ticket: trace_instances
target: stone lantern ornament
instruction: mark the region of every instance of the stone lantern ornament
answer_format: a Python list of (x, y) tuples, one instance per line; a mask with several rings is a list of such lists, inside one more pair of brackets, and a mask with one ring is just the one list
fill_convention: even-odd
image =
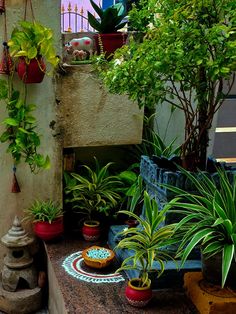
[(1, 240), (3, 244), (7, 247), (7, 253), (3, 262), (4, 263), (2, 271), (2, 281), (0, 284), (0, 309), (7, 313), (16, 314), (27, 313), (31, 313), (41, 308), (41, 304), (42, 294), (41, 289), (38, 285), (38, 275), (33, 263), (33, 259), (30, 254), (29, 250), (29, 246), (35, 240), (29, 236), (22, 227), (18, 217), (16, 216), (13, 222), (13, 226), (9, 230), (6, 235), (3, 236)]

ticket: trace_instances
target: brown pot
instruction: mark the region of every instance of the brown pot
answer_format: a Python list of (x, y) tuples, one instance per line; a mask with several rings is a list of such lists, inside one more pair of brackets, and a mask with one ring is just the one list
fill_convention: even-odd
[[(203, 278), (210, 283), (216, 285), (220, 285), (221, 287), (222, 275), (222, 253), (219, 253), (207, 259), (202, 253), (202, 270)], [(227, 278), (225, 285), (225, 287), (229, 287), (235, 289), (236, 287), (236, 279), (235, 281), (236, 275), (236, 262), (232, 260), (232, 262)]]

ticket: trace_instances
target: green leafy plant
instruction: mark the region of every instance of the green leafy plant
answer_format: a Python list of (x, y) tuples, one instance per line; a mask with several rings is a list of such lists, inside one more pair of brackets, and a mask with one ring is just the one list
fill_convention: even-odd
[(158, 210), (158, 206), (155, 200), (150, 198), (150, 197), (146, 191), (144, 191), (145, 218), (142, 218), (134, 213), (129, 211), (120, 211), (120, 213), (126, 214), (134, 218), (139, 222), (139, 226), (135, 228), (130, 228), (121, 232), (120, 235), (124, 237), (117, 245), (115, 249), (126, 249), (133, 253), (132, 255), (126, 258), (117, 272), (124, 270), (136, 269), (140, 269), (140, 276), (143, 287), (149, 282), (149, 273), (153, 268), (153, 262), (156, 261), (160, 265), (160, 269), (156, 270), (158, 275), (161, 276), (165, 268), (164, 262), (172, 258), (164, 248), (170, 243), (174, 230), (174, 225), (163, 225), (165, 218), (166, 211), (172, 206), (168, 204), (160, 211)]
[(116, 32), (120, 29), (124, 27), (127, 22), (122, 22), (122, 21), (125, 16), (126, 15), (124, 6), (120, 3), (118, 3), (109, 7), (105, 10), (104, 10), (91, 0), (89, 1), (97, 14), (98, 14), (99, 18), (98, 20), (94, 15), (89, 12), (88, 13), (88, 20), (90, 25), (101, 34), (111, 33), (115, 33)]
[(143, 16), (143, 11), (149, 11), (149, 20), (145, 30), (146, 34), (141, 43), (129, 38), (129, 45), (122, 47), (119, 51), (117, 50), (112, 61), (108, 62), (101, 72), (104, 80), (111, 92), (128, 94), (132, 100), (137, 100), (140, 106), (156, 107), (157, 103), (177, 108), (183, 112), (185, 119), (185, 124), (183, 128), (185, 138), (181, 148), (181, 156), (184, 161), (192, 160), (191, 165), (187, 165), (189, 170), (199, 168), (204, 170), (206, 165), (206, 157), (209, 138), (209, 132), (215, 114), (232, 88), (235, 79), (236, 59), (235, 31), (236, 27), (236, 3), (231, 0), (188, 1), (184, 0), (177, 1), (167, 0), (153, 1), (155, 0), (141, 1), (141, 9), (135, 11), (137, 15)]
[(54, 46), (53, 45), (53, 33), (51, 29), (43, 26), (43, 25), (37, 22), (22, 21), (19, 23), (19, 27), (15, 27), (12, 32), (11, 37), (8, 43), (10, 48), (10, 52), (13, 57), (25, 57), (26, 63), (29, 63), (31, 59), (37, 58), (40, 56), (44, 57), (54, 68), (58, 63), (60, 59), (56, 55)]
[(91, 169), (88, 165), (83, 165), (84, 170), (85, 168), (86, 174), (84, 175), (73, 173), (70, 174), (66, 173), (64, 175), (66, 185), (64, 190), (66, 198), (65, 201), (68, 203), (72, 203), (73, 212), (74, 211), (83, 215), (84, 219), (92, 220), (94, 215), (97, 213), (102, 213), (108, 216), (111, 209), (116, 207), (121, 199), (121, 195), (117, 192), (119, 188), (122, 184), (118, 176), (110, 175), (109, 174), (108, 170), (112, 163), (109, 163), (102, 167), (101, 168), (98, 162), (95, 158), (96, 165), (95, 170)]
[(37, 127), (35, 118), (32, 114), (36, 107), (34, 104), (27, 105), (24, 99), (21, 97), (19, 92), (12, 90), (10, 82), (9, 86), (5, 80), (0, 80), (0, 99), (5, 101), (8, 113), (8, 117), (4, 119), (3, 123), (5, 124), (6, 130), (1, 134), (0, 139), (1, 143), (9, 142), (9, 145), (7, 149), (7, 152), (11, 153), (15, 163), (19, 163), (23, 158), (26, 163), (28, 163), (32, 172), (36, 172), (41, 168), (48, 169), (50, 166), (50, 161), (48, 156), (45, 157), (37, 152), (37, 150), (40, 145), (40, 138), (35, 129)]
[[(217, 254), (222, 254), (222, 287), (224, 287), (230, 267), (236, 255), (236, 178), (234, 175), (233, 184), (229, 179), (226, 172), (222, 170), (218, 170), (219, 182), (218, 184), (204, 173), (200, 173), (201, 177), (196, 177), (184, 170), (182, 170), (195, 187), (197, 194), (190, 194), (178, 188), (171, 186), (167, 187), (178, 195), (173, 201), (175, 207), (174, 211), (185, 216), (177, 223), (175, 230), (175, 235), (181, 242), (178, 251), (177, 256), (182, 258), (182, 266), (195, 246), (201, 244), (203, 254), (208, 258)], [(180, 199), (181, 195), (182, 201)]]
[(24, 220), (31, 220), (34, 222), (49, 222), (50, 224), (57, 219), (61, 217), (63, 217), (63, 211), (61, 207), (61, 206), (50, 200), (46, 201), (41, 201), (37, 200), (30, 206), (32, 207), (27, 208), (25, 211), (26, 216), (25, 216)]

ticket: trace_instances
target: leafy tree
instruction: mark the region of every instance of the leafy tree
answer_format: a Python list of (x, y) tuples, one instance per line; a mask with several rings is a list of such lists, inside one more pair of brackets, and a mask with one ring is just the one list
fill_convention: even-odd
[[(103, 66), (103, 78), (110, 90), (117, 93), (128, 93), (131, 99), (137, 100), (140, 107), (145, 106), (151, 107), (161, 103), (166, 103), (183, 111), (185, 118), (185, 140), (182, 146), (182, 157), (188, 169), (205, 168), (207, 149), (209, 139), (208, 132), (211, 127), (214, 116), (233, 86), (236, 66), (236, 1), (228, 0), (161, 0), (157, 1), (149, 0), (140, 3), (141, 7), (138, 11), (135, 7), (130, 13), (131, 17), (135, 15), (142, 22), (137, 29), (142, 29), (145, 25), (146, 33), (141, 43), (131, 39), (128, 45), (117, 51), (113, 60), (106, 64), (105, 71)], [(143, 18), (149, 12), (148, 23)], [(191, 164), (186, 163), (191, 159)]]

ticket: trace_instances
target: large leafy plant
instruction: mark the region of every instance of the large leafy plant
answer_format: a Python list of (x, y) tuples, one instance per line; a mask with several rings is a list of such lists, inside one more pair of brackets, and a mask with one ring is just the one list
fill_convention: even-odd
[(108, 170), (112, 163), (109, 163), (102, 167), (101, 167), (95, 158), (96, 164), (95, 170), (86, 165), (82, 165), (86, 173), (83, 175), (75, 173), (70, 174), (66, 173), (64, 175), (66, 185), (64, 190), (66, 198), (65, 201), (72, 204), (73, 212), (81, 213), (84, 219), (94, 219), (94, 215), (96, 216), (97, 213), (101, 213), (108, 216), (111, 209), (116, 207), (121, 199), (121, 195), (117, 192), (121, 184), (121, 180), (116, 176), (109, 174)]
[(90, 0), (90, 2), (96, 13), (98, 14), (99, 18), (97, 19), (94, 15), (89, 12), (88, 13), (88, 20), (90, 25), (101, 34), (110, 33), (114, 33), (118, 31), (120, 29), (124, 27), (127, 22), (122, 22), (122, 21), (126, 14), (125, 11), (123, 4), (119, 3), (116, 4), (109, 7), (105, 10), (98, 6), (94, 1)]
[(205, 169), (207, 148), (209, 140), (208, 132), (211, 127), (215, 113), (220, 107), (230, 91), (234, 83), (236, 66), (236, 46), (235, 42), (236, 22), (236, 2), (231, 0), (209, 0), (205, 1), (187, 0), (176, 1), (172, 0), (149, 0), (141, 3), (141, 9), (135, 11), (136, 15), (143, 17), (143, 11), (149, 11), (148, 24), (144, 23), (146, 34), (141, 42), (129, 40), (129, 45), (116, 52), (113, 60), (106, 65), (103, 75), (105, 82), (112, 92), (121, 93), (128, 93), (131, 99), (138, 101), (139, 105), (153, 107), (157, 104), (164, 104), (182, 111), (186, 120), (183, 128), (185, 136), (184, 142), (181, 147), (181, 154), (184, 161), (192, 160), (192, 164), (186, 166), (193, 169)]
[[(178, 188), (171, 186), (167, 187), (177, 194), (177, 198), (173, 200), (175, 208), (173, 212), (183, 214), (183, 218), (177, 223), (175, 230), (175, 236), (181, 241), (178, 251), (177, 256), (182, 258), (183, 265), (194, 247), (201, 244), (203, 254), (208, 258), (217, 254), (222, 254), (222, 287), (224, 287), (230, 267), (234, 260), (236, 261), (236, 177), (234, 176), (232, 183), (229, 179), (226, 171), (218, 170), (218, 180), (215, 181), (203, 173), (197, 178), (189, 172), (182, 170), (198, 192), (195, 194), (189, 194)], [(182, 202), (180, 198), (182, 196)]]
[(56, 56), (55, 49), (53, 43), (53, 33), (51, 29), (43, 26), (43, 25), (37, 22), (22, 21), (19, 23), (19, 27), (15, 27), (12, 32), (11, 37), (8, 43), (10, 48), (10, 52), (13, 57), (25, 57), (26, 62), (29, 63), (31, 59), (37, 58), (41, 56), (44, 57), (54, 68), (58, 63), (60, 59)]
[(12, 156), (15, 163), (19, 163), (23, 158), (26, 163), (28, 163), (32, 172), (35, 172), (42, 168), (46, 169), (50, 167), (50, 161), (48, 156), (45, 157), (37, 152), (40, 145), (40, 137), (36, 131), (36, 120), (32, 113), (36, 107), (34, 104), (26, 104), (24, 97), (21, 97), (19, 91), (12, 90), (10, 82), (9, 86), (5, 80), (0, 80), (0, 100), (5, 101), (8, 113), (8, 117), (2, 120), (6, 127), (5, 131), (1, 134), (0, 139), (1, 142), (8, 142), (9, 144), (7, 150)]
[(50, 224), (57, 219), (63, 216), (63, 211), (61, 207), (61, 206), (50, 200), (46, 201), (42, 201), (36, 200), (30, 207), (25, 210), (25, 212), (26, 216), (25, 216), (24, 220), (31, 220), (34, 222), (49, 222)]
[(117, 271), (118, 272), (124, 270), (136, 269), (140, 270), (140, 277), (143, 287), (149, 282), (149, 274), (153, 269), (153, 264), (155, 260), (160, 266), (159, 270), (156, 270), (158, 276), (161, 276), (165, 268), (165, 260), (173, 259), (168, 253), (165, 248), (170, 241), (174, 231), (174, 225), (163, 225), (165, 219), (165, 215), (170, 206), (171, 205), (167, 205), (160, 211), (158, 210), (158, 206), (155, 200), (150, 198), (150, 197), (146, 191), (144, 191), (145, 218), (141, 217), (130, 211), (120, 211), (120, 213), (126, 214), (134, 218), (139, 222), (139, 226), (135, 228), (130, 228), (121, 232), (120, 234), (123, 238), (116, 247), (116, 249), (128, 249), (132, 254), (124, 260), (121, 266)]

